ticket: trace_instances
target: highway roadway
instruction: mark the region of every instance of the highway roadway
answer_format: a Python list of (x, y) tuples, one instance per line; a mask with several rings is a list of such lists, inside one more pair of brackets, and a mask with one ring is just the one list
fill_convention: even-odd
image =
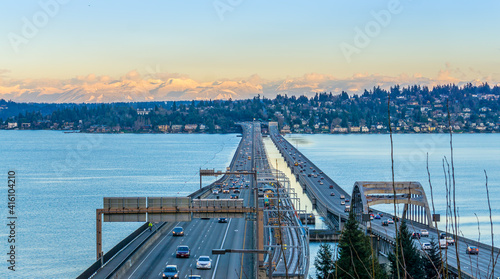
[[(335, 212), (345, 218), (348, 214), (344, 212), (345, 206), (341, 204), (343, 200), (346, 205), (350, 205), (351, 196), (347, 193), (300, 152), (278, 133), (277, 129), (270, 126), (269, 130), (273, 141), (282, 154), (286, 161), (291, 162), (294, 175), (299, 174), (308, 186), (308, 193), (315, 196), (331, 211)], [(472, 255), (466, 254), (467, 245), (473, 242), (469, 240), (458, 242), (458, 250), (462, 270), (474, 277), (481, 278), (486, 278), (486, 274), (491, 273), (491, 250), (484, 249), (480, 248), (479, 255)], [(388, 218), (376, 219), (371, 221), (371, 228), (374, 233), (394, 239), (395, 235), (394, 225), (382, 226), (382, 221)], [(408, 221), (408, 226), (411, 231), (420, 231), (420, 229), (427, 229), (430, 234), (429, 240), (423, 238), (414, 240), (416, 246), (420, 248), (423, 242), (429, 242), (433, 236), (438, 243), (438, 232), (424, 225)], [(455, 246), (449, 246), (449, 248), (442, 250), (444, 258), (447, 259), (450, 266), (457, 267), (457, 262), (455, 250)], [(495, 268), (495, 278), (500, 277), (500, 268)], [(344, 195), (345, 199), (341, 199), (341, 195)], [(392, 216), (385, 212), (385, 216)], [(295, 162), (298, 164), (296, 167)]]
[[(471, 255), (466, 253), (466, 249), (468, 245), (474, 246), (471, 240), (459, 241), (457, 246), (449, 244), (448, 249), (441, 249), (443, 259), (448, 259), (448, 264), (455, 267), (457, 266), (456, 247), (458, 247), (458, 253), (461, 265), (461, 270), (476, 278), (491, 278), (491, 276), (487, 277), (488, 273), (491, 273), (492, 268), (490, 260), (491, 258), (491, 250), (486, 251), (485, 249), (479, 248), (480, 250), (478, 255), (473, 254)], [(421, 248), (423, 243), (430, 243), (432, 237), (437, 244), (439, 241), (439, 234), (437, 231), (419, 223), (407, 221), (407, 224), (410, 232), (420, 232), (421, 229), (426, 229), (429, 233), (429, 237), (423, 237), (413, 240), (415, 246)], [(387, 236), (394, 240), (395, 234), (394, 224), (390, 224), (387, 226), (382, 226), (382, 221), (383, 221), (392, 216), (386, 214), (380, 219), (375, 219), (371, 220), (372, 231), (377, 234)], [(495, 278), (500, 277), (500, 268), (495, 268)]]
[[(173, 236), (170, 232), (161, 237), (151, 245), (150, 249), (136, 262), (122, 278), (162, 278), (162, 272), (166, 265), (176, 265), (180, 271), (179, 278), (185, 278), (189, 275), (200, 275), (204, 278), (254, 278), (254, 257), (250, 255), (234, 254), (212, 255), (212, 249), (253, 249), (253, 222), (245, 220), (245, 218), (228, 218), (228, 223), (218, 223), (218, 218), (206, 219), (194, 219), (189, 222), (179, 222), (174, 225), (184, 227), (185, 236)], [(239, 198), (244, 200), (244, 206), (253, 206), (253, 192), (251, 188), (253, 177), (249, 175), (241, 175), (238, 179), (237, 175), (227, 175), (222, 182), (220, 194), (210, 194), (207, 199), (219, 197), (221, 199), (229, 199), (231, 195), (235, 195), (234, 190), (230, 190), (230, 193), (222, 193), (223, 188), (228, 190), (231, 186), (240, 188)], [(244, 132), (238, 149), (235, 154), (236, 158), (230, 167), (230, 171), (243, 170), (251, 170), (253, 162), (251, 156), (251, 123), (243, 123), (242, 127)], [(212, 268), (208, 270), (196, 270), (196, 259), (203, 255), (209, 256), (212, 260)], [(191, 256), (187, 258), (176, 258), (175, 252), (178, 245), (186, 245), (190, 247)]]
[[(270, 127), (270, 133), (274, 143), (281, 152), (282, 156), (285, 157), (285, 161), (293, 162), (299, 164), (296, 166), (292, 164), (293, 173), (299, 175), (310, 187), (308, 188), (309, 194), (313, 194), (321, 199), (321, 200), (326, 207), (335, 212), (339, 212), (341, 216), (345, 219), (347, 218), (347, 213), (345, 213), (345, 205), (341, 204), (343, 200), (345, 204), (350, 205), (350, 202), (346, 202), (345, 198), (350, 201), (350, 195), (346, 192), (305, 156), (278, 133), (277, 130)], [(343, 195), (345, 199), (340, 198)]]

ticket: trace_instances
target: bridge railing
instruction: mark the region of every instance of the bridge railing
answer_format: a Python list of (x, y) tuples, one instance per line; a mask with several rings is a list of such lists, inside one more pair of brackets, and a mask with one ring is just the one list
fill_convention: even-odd
[(76, 279), (86, 279), (92, 277), (103, 265), (103, 263), (106, 263), (115, 256), (138, 236), (145, 231), (148, 227), (148, 223), (145, 223), (116, 245), (103, 256), (103, 260), (100, 259), (95, 262), (86, 270), (79, 275)]

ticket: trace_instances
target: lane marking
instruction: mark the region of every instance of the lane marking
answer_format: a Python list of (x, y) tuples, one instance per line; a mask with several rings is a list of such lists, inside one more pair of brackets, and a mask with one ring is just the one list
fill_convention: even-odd
[[(243, 252), (242, 254), (240, 268), (240, 276), (239, 278), (241, 279), (242, 277), (243, 271), (242, 273), (243, 265), (243, 259), (245, 254)], [(245, 221), (244, 236), (243, 245), (242, 249), (245, 249), (246, 231), (247, 232), (246, 230), (247, 224), (248, 221)]]
[[(232, 218), (231, 218), (228, 223), (228, 225), (225, 232), (223, 240), (219, 249), (223, 249), (222, 248), (224, 245), (229, 228), (232, 220)], [(220, 255), (218, 255), (215, 267), (214, 266), (214, 271), (212, 275), (212, 279), (214, 279), (216, 274), (220, 257)]]
[[(168, 232), (162, 239), (162, 240), (157, 243), (157, 244), (148, 254), (132, 273), (128, 278), (129, 279), (133, 276), (133, 275), (144, 262), (149, 256), (157, 247), (160, 243), (162, 243), (164, 239), (168, 236), (169, 236)], [(181, 223), (179, 222), (175, 225), (177, 226)]]

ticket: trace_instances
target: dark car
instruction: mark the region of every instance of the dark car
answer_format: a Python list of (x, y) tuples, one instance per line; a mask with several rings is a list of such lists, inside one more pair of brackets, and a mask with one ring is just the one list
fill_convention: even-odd
[(164, 270), (162, 274), (162, 277), (165, 278), (178, 278), (179, 274), (179, 273), (178, 269), (176, 265), (167, 265)]
[(189, 258), (190, 256), (190, 250), (188, 246), (184, 245), (179, 245), (181, 246), (177, 246), (176, 253), (176, 257), (179, 258), (183, 257), (185, 258)]
[(218, 223), (227, 223), (228, 222), (227, 218), (222, 217), (218, 219)]
[(478, 247), (474, 246), (467, 246), (466, 250), (466, 254), (478, 254), (479, 252), (479, 251)]
[(420, 233), (416, 232), (413, 232), (411, 236), (412, 239), (420, 239), (421, 237)]
[(236, 194), (241, 192), (239, 191), (241, 190), (236, 189), (232, 192)]
[(172, 232), (172, 235), (175, 236), (182, 236), (184, 235), (184, 231), (182, 227), (175, 227)]
[(382, 226), (388, 226), (389, 224), (390, 223), (386, 220), (385, 219), (382, 223)]
[(237, 199), (240, 197), (238, 195), (232, 194), (230, 197), (230, 199)]

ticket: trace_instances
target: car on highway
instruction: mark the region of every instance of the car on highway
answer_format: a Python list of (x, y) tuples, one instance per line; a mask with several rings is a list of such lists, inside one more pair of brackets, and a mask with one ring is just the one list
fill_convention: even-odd
[(377, 213), (382, 217), (385, 215), (381, 212)]
[(341, 199), (345, 199), (345, 195), (341, 195), (340, 198)]
[(190, 250), (188, 246), (184, 245), (178, 245), (176, 251), (176, 257), (179, 258), (183, 257), (184, 258), (189, 258), (190, 256)]
[[(345, 202), (349, 202), (351, 201), (347, 198), (346, 197)], [(378, 214), (382, 217), (384, 215)]]
[(420, 239), (421, 237), (420, 233), (418, 232), (413, 232), (411, 236), (412, 239)]
[(218, 219), (218, 223), (227, 223), (228, 222), (227, 218), (223, 217), (222, 217)]
[(334, 188), (333, 185), (330, 185), (329, 188), (332, 189)]
[(222, 193), (224, 194), (228, 194), (231, 192), (227, 189), (223, 189)]
[(330, 196), (335, 196), (335, 193), (333, 192), (331, 192)]
[(388, 226), (389, 224), (387, 220), (385, 220), (382, 222), (382, 226)]
[(211, 265), (212, 261), (209, 256), (200, 256), (197, 261), (196, 264), (196, 268), (199, 269), (211, 269)]
[(191, 279), (202, 279), (201, 275), (188, 275), (188, 277), (186, 278)]
[(478, 247), (474, 246), (470, 246), (468, 245), (466, 249), (466, 254), (478, 254), (479, 252), (479, 251)]
[(236, 193), (235, 194), (242, 192), (238, 189), (236, 189), (232, 191), (234, 192), (232, 193)]
[(374, 219), (381, 219), (381, 216), (378, 214), (374, 216)]
[(318, 184), (322, 185), (325, 183), (321, 182)]
[(448, 248), (448, 244), (446, 240), (444, 239), (440, 239), (439, 241), (439, 245), (440, 249), (446, 249)]
[(453, 245), (455, 244), (455, 240), (450, 236), (448, 236), (447, 235), (446, 240), (448, 244), (449, 245)]
[(179, 272), (177, 266), (178, 265), (167, 265), (164, 270), (162, 274), (162, 277), (165, 278), (178, 278), (179, 274)]
[(389, 218), (387, 220), (388, 224), (394, 224), (394, 223), (393, 219)]
[(238, 195), (232, 194), (230, 197), (230, 199), (237, 199), (240, 197)]
[(172, 235), (175, 236), (182, 236), (184, 235), (184, 231), (182, 227), (174, 227), (174, 229), (172, 231)]
[(341, 201), (340, 203), (341, 205), (345, 205), (345, 201)]
[(422, 243), (422, 250), (432, 250), (432, 245), (429, 243)]
[(429, 232), (425, 229), (421, 229), (420, 232), (421, 236), (424, 237), (429, 237)]
[(220, 193), (219, 192), (217, 189), (215, 189), (211, 192), (216, 195)]

